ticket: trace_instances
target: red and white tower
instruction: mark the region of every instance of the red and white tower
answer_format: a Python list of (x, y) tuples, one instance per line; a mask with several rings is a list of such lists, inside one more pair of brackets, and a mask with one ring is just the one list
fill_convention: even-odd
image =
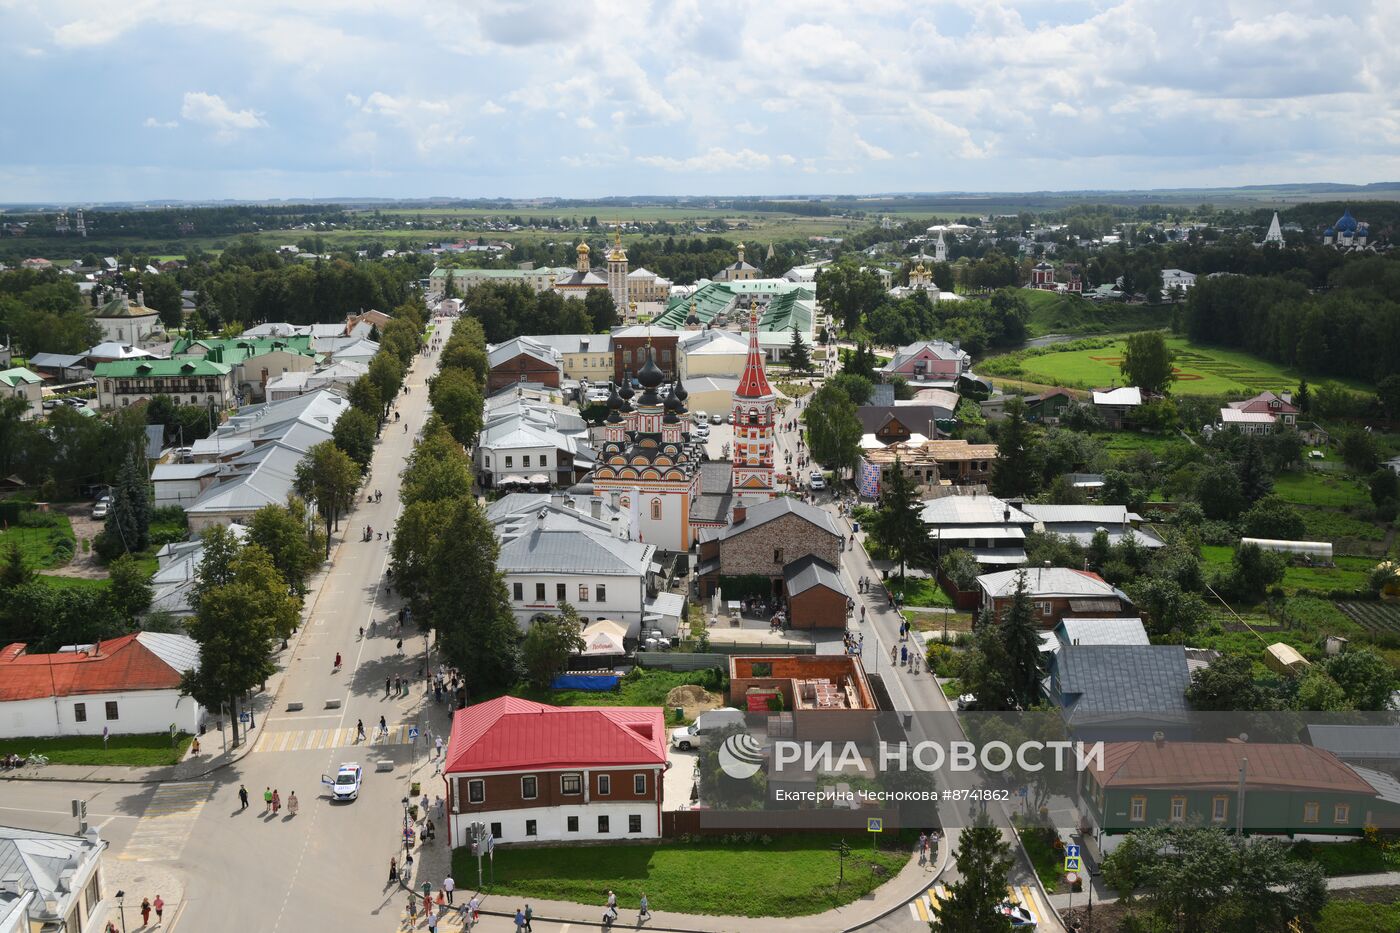
[(745, 368), (733, 398), (733, 420), (734, 440), (732, 466), (732, 490), (736, 504), (751, 505), (774, 496), (774, 442), (776, 399), (766, 379), (763, 357), (758, 340), (758, 313), (751, 310), (748, 354)]

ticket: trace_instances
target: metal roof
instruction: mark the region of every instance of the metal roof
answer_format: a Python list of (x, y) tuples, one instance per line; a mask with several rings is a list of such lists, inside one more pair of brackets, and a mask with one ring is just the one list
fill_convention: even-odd
[(1064, 618), (1055, 631), (1063, 645), (1148, 645), (1150, 642), (1140, 617), (1120, 618)]
[(621, 539), (602, 531), (590, 532), (579, 528), (552, 530), (531, 529), (502, 545), (497, 561), (497, 569), (503, 573), (591, 574), (609, 576), (645, 576), (655, 551), (655, 545)]
[(786, 566), (783, 571), (784, 585), (788, 597), (796, 596), (816, 586), (822, 586), (849, 598), (836, 569), (826, 562), (811, 554)]
[(969, 525), (980, 526), (1014, 524), (1021, 525), (1033, 525), (1035, 520), (1019, 509), (994, 496), (975, 495), (971, 496), (949, 496), (923, 501), (920, 517), (925, 524), (938, 525)]
[(839, 537), (843, 534), (837, 527), (831, 515), (826, 511), (791, 497), (780, 496), (759, 503), (747, 509), (745, 519), (742, 523), (730, 525), (722, 535), (722, 539), (726, 539), (790, 514), (796, 515), (821, 530)]
[(1104, 722), (1140, 714), (1153, 718), (1173, 719), (1186, 717), (1188, 710), (1184, 694), (1191, 681), (1184, 647), (1177, 645), (1068, 645), (1061, 648), (1055, 661), (1060, 695), (1051, 698), (1064, 706), (1066, 718), (1072, 725), (1091, 721)]
[(1394, 725), (1352, 725), (1312, 724), (1307, 727), (1311, 745), (1326, 749), (1343, 758), (1385, 759), (1400, 760), (1400, 728)]
[(1025, 574), (1027, 593), (1034, 597), (1109, 597), (1117, 595), (1117, 591), (1103, 579), (1090, 572), (1057, 567), (1045, 568), (1033, 567), (1020, 570), (1006, 571), (982, 575), (977, 578), (978, 586), (994, 598), (1011, 596), (1015, 592), (1019, 575)]

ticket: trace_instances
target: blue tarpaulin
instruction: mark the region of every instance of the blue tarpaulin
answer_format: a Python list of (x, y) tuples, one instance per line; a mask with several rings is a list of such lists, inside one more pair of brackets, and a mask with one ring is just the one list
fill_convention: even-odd
[(552, 689), (568, 689), (601, 692), (610, 691), (617, 688), (622, 676), (612, 672), (604, 674), (567, 674), (556, 677), (552, 684)]

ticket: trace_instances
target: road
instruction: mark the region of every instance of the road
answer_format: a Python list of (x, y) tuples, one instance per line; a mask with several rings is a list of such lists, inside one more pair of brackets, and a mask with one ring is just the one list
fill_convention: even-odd
[[(178, 878), (185, 885), (182, 899), (167, 909), (164, 929), (219, 933), (286, 933), (310, 930), (379, 930), (395, 928), (404, 898), (386, 885), (388, 861), (396, 852), (412, 760), (429, 793), (442, 794), (421, 737), (416, 748), (406, 743), (408, 727), (447, 731), (447, 710), (432, 703), (419, 674), (426, 643), (422, 636), (406, 638), (401, 655), (390, 629), (399, 604), (383, 585), (389, 542), (359, 540), (364, 525), (390, 530), (399, 511), (400, 472), (427, 414), (426, 378), (436, 369), (437, 355), (416, 357), (396, 406), (403, 420), (386, 424), (365, 487), (384, 494), (377, 504), (361, 500), (335, 537), (332, 564), (309, 604), (276, 705), (253, 732), (253, 752), (205, 780), (155, 786), (43, 783), (7, 784), (0, 821), (56, 831), (75, 832), (69, 800), (87, 798), (89, 819), (110, 843), (107, 859), (114, 873), (125, 877)], [(358, 802), (331, 804), (319, 782), (343, 760), (365, 765), (364, 787)], [(388, 741), (372, 751), (355, 741), (356, 720), (363, 720), (371, 740), (382, 715), (391, 731)], [(405, 695), (385, 698), (385, 679), (399, 673), (415, 682)], [(285, 806), (278, 816), (263, 813), (262, 794), (267, 787), (278, 789)], [(140, 928), (131, 906), (158, 890), (128, 890), (127, 929)], [(244, 812), (237, 799), (240, 783), (249, 790), (253, 805)], [(375, 759), (394, 759), (393, 772), (375, 772)], [(301, 810), (291, 817), (284, 803), (295, 791)], [(332, 672), (335, 652), (343, 654), (344, 669)], [(374, 632), (361, 640), (358, 628), (374, 622)], [(303, 712), (287, 712), (289, 701), (304, 702)], [(328, 699), (340, 701), (340, 709), (326, 709)], [(445, 341), (451, 322), (437, 328)], [(441, 846), (446, 821), (438, 820)]]

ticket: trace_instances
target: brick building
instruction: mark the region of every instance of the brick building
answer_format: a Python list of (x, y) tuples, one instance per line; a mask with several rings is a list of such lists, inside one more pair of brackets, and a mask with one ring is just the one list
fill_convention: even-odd
[(846, 590), (835, 567), (815, 556), (808, 556), (787, 565), (782, 576), (789, 623), (796, 629), (830, 628), (845, 629), (846, 611), (850, 595)]
[(977, 582), (981, 595), (981, 609), (991, 609), (998, 620), (1010, 608), (1016, 590), (1018, 577), (1024, 574), (1027, 593), (1033, 605), (1033, 617), (1040, 628), (1051, 631), (1067, 618), (1084, 617), (1105, 618), (1138, 616), (1131, 602), (1123, 592), (1092, 572), (1056, 567), (1036, 567), (985, 574), (978, 577)]
[(634, 378), (648, 358), (646, 348), (650, 345), (652, 349), (651, 359), (662, 372), (665, 381), (671, 381), (676, 377), (677, 357), (677, 348), (680, 332), (646, 325), (636, 325), (613, 330), (612, 335), (613, 369), (613, 379), (620, 383), (629, 372)]
[(451, 847), (468, 844), (472, 823), (481, 821), (500, 843), (653, 839), (660, 836), (667, 735), (660, 707), (554, 707), (508, 695), (455, 712), (444, 768)]
[(760, 575), (770, 577), (773, 595), (782, 595), (784, 574), (788, 566), (806, 557), (814, 557), (834, 568), (839, 564), (842, 535), (828, 512), (789, 497), (776, 497), (750, 507), (735, 505), (730, 526), (722, 530), (702, 529), (700, 536), (698, 575), (701, 596), (709, 596), (720, 583), (721, 578)]
[(488, 391), (494, 391), (519, 383), (531, 383), (559, 389), (562, 374), (561, 354), (554, 348), (525, 337), (518, 337), (491, 348), (488, 353)]

